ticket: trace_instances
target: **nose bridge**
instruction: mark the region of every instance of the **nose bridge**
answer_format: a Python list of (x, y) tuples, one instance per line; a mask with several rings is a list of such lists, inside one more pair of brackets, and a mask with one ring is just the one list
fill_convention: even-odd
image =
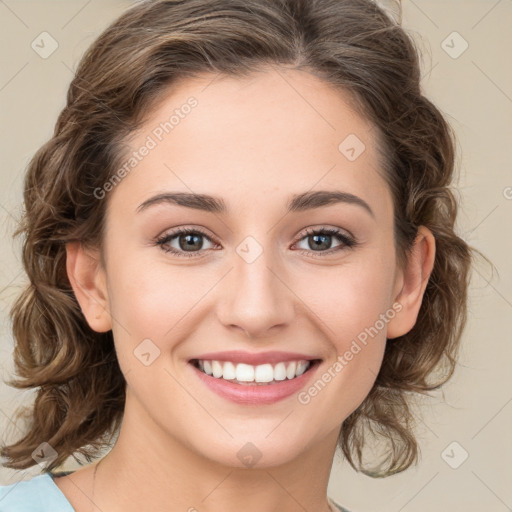
[(220, 319), (225, 326), (237, 326), (243, 329), (249, 336), (258, 336), (275, 326), (285, 324), (291, 321), (293, 313), (293, 296), (283, 282), (285, 276), (279, 276), (281, 266), (274, 256), (275, 251), (269, 248), (265, 248), (254, 237), (248, 236), (236, 247), (233, 256), (233, 269), (223, 291), (224, 299), (218, 312)]

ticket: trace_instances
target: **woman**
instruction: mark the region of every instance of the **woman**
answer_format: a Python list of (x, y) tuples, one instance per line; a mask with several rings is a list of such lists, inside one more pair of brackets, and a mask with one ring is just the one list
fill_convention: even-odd
[[(38, 388), (30, 427), (22, 439), (1, 449), (8, 468), (22, 469), (41, 463), (42, 475), (0, 489), (2, 511), (43, 503), (43, 510), (107, 511), (176, 510), (320, 511), (347, 510), (326, 496), (335, 448), (340, 447), (350, 464), (367, 475), (381, 477), (404, 471), (418, 460), (418, 445), (411, 431), (410, 392), (427, 393), (450, 378), (466, 317), (467, 289), (473, 249), (453, 231), (458, 207), (450, 189), (454, 159), (453, 133), (437, 108), (421, 94), (418, 54), (402, 28), (371, 0), (166, 0), (138, 2), (103, 32), (81, 60), (53, 136), (37, 153), (29, 166), (25, 187), (24, 264), (31, 282), (12, 309), (19, 387)], [(69, 473), (55, 471), (71, 454), (82, 453), (89, 461), (116, 436), (114, 446), (99, 462)], [(367, 468), (362, 459), (369, 433), (389, 444), (388, 456)], [(431, 376), (444, 363), (448, 370), (442, 380)]]

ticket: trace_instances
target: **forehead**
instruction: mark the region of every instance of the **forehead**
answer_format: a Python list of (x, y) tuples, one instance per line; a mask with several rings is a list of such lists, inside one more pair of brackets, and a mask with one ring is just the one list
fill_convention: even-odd
[(139, 153), (144, 146), (149, 147), (114, 192), (119, 195), (123, 189), (141, 203), (148, 195), (168, 190), (201, 193), (225, 197), (227, 202), (247, 207), (267, 201), (279, 194), (288, 196), (316, 188), (341, 190), (360, 196), (375, 197), (372, 201), (382, 202), (381, 209), (386, 209), (387, 186), (381, 176), (374, 128), (352, 108), (350, 96), (308, 73), (281, 68), (273, 68), (240, 78), (209, 74), (185, 80), (168, 88), (146, 119), (144, 126), (130, 138), (126, 161), (132, 152)]

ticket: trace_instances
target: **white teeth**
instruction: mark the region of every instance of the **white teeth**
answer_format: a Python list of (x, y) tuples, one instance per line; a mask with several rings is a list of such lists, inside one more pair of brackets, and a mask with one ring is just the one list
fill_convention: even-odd
[(308, 365), (306, 361), (300, 361), (297, 366), (296, 375), (299, 376), (303, 374), (306, 370), (308, 366)]
[(285, 380), (287, 374), (285, 365), (282, 361), (275, 366), (274, 371), (274, 379), (278, 381)]
[(236, 369), (233, 363), (229, 362), (225, 362), (223, 366), (223, 371), (222, 376), (223, 378), (228, 380), (235, 379), (236, 377)]
[(288, 379), (292, 379), (295, 375), (297, 365), (296, 362), (290, 362), (287, 368), (286, 376)]
[(272, 365), (268, 364), (264, 364), (256, 367), (254, 372), (255, 382), (271, 382), (274, 378), (274, 371)]
[[(249, 365), (241, 363), (236, 365), (236, 380), (243, 382), (249, 382), (254, 381), (255, 370), (254, 366)], [(229, 378), (222, 376), (227, 380)]]
[(286, 362), (280, 362), (274, 365), (268, 363), (255, 366), (242, 363), (235, 364), (229, 361), (205, 360), (198, 360), (198, 366), (203, 372), (216, 378), (222, 378), (226, 380), (251, 383), (251, 382), (262, 383), (268, 383), (274, 381), (282, 381), (286, 379), (292, 379), (301, 375), (310, 367), (311, 361), (302, 360)]
[(222, 377), (223, 373), (223, 367), (219, 361), (214, 360), (213, 362), (212, 360), (212, 367), (213, 375), (215, 378), (219, 378)]
[(199, 362), (202, 363), (202, 368), (206, 374), (207, 373), (208, 375), (212, 375), (213, 371), (212, 370), (212, 366), (210, 361), (206, 360), (202, 361)]

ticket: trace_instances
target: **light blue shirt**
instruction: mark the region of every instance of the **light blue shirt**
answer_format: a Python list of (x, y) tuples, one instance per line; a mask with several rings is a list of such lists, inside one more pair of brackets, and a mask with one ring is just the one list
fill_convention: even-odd
[(0, 486), (0, 512), (76, 512), (65, 496), (53, 480), (51, 474), (44, 473), (33, 477), (29, 480), (22, 481), (6, 486)]
[[(48, 473), (44, 473), (33, 477), (29, 480), (22, 481), (6, 486), (0, 486), (0, 512), (76, 512), (60, 489), (53, 480), (52, 476)], [(330, 501), (342, 512), (350, 512), (339, 505), (332, 500)], [(59, 476), (72, 473), (72, 471), (66, 472), (59, 472), (54, 475)]]

